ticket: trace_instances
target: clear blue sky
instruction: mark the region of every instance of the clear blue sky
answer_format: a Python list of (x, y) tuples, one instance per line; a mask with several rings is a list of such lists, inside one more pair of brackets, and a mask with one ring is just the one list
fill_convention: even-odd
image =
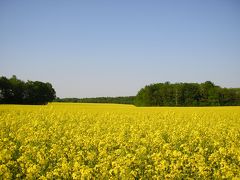
[(202, 82), (210, 80), (223, 87), (240, 87), (240, 0), (167, 0), (163, 1), (157, 0), (123, 0), (119, 1), (107, 0), (70, 0), (41, 0), (37, 1), (29, 0), (0, 0), (0, 75), (10, 77), (14, 74), (19, 78), (25, 80), (37, 80), (52, 83), (59, 97), (83, 97), (135, 95), (140, 88), (151, 83), (168, 81), (173, 82)]

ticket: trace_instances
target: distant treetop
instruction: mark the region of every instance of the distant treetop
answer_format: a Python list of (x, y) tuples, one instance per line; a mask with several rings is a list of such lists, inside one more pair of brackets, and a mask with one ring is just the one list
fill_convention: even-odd
[(137, 94), (135, 101), (136, 106), (227, 106), (240, 105), (240, 89), (236, 88), (221, 88), (220, 86), (216, 86), (213, 82), (209, 81), (200, 84), (196, 83), (178, 83), (172, 84), (168, 82), (164, 83), (160, 83), (148, 85), (141, 89)]
[(4, 76), (0, 77), (0, 103), (3, 104), (46, 104), (54, 100), (56, 96), (56, 92), (55, 91), (50, 83), (45, 83), (38, 81), (29, 81), (25, 82), (21, 80), (17, 79), (18, 78), (14, 75), (9, 79), (5, 77)]

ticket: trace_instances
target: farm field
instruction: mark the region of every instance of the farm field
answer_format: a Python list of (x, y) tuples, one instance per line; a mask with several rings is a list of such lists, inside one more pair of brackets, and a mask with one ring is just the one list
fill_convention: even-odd
[(0, 105), (0, 179), (126, 179), (227, 179), (240, 178), (240, 107), (203, 107), (185, 108), (163, 107), (139, 108), (129, 105), (52, 103), (46, 106)]

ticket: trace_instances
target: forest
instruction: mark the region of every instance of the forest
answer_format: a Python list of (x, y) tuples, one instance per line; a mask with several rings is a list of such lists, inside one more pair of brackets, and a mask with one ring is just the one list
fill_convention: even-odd
[(50, 83), (45, 83), (38, 81), (29, 81), (25, 82), (19, 79), (14, 75), (9, 79), (5, 77), (4, 76), (0, 77), (0, 104), (40, 104), (38, 105), (46, 104), (54, 100), (56, 96), (56, 92), (55, 91)]
[(214, 84), (212, 81), (207, 81), (203, 83), (178, 83), (172, 84), (169, 82), (152, 84), (146, 86), (139, 91), (135, 99), (135, 105), (138, 106), (231, 106), (240, 105), (240, 88), (223, 88)]
[(106, 103), (123, 104), (134, 104), (134, 102), (135, 96), (120, 96), (118, 97), (101, 97), (85, 98), (57, 98), (53, 101), (58, 102), (70, 102), (87, 103)]
[(233, 106), (240, 105), (240, 88), (223, 88), (214, 84), (213, 82), (209, 81), (202, 83), (170, 83), (170, 82), (151, 84), (146, 86), (139, 91), (136, 96), (103, 97), (85, 98), (58, 98), (55, 91), (50, 83), (45, 83), (38, 81), (29, 81), (25, 82), (18, 79), (15, 75), (8, 79), (4, 76), (0, 77), (0, 104), (46, 104), (53, 101), (56, 102), (66, 102), (89, 103), (104, 103), (127, 104), (132, 104), (136, 106)]

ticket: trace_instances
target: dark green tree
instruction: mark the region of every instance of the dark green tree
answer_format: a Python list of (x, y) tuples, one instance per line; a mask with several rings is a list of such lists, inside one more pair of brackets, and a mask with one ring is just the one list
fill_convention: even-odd
[(3, 103), (10, 103), (12, 102), (13, 94), (12, 87), (10, 81), (5, 77), (1, 77), (0, 80), (0, 102)]
[(205, 82), (200, 84), (196, 83), (178, 83), (172, 84), (168, 82), (162, 83), (153, 84), (146, 86), (139, 91), (135, 99), (135, 105), (140, 106), (209, 106), (232, 105), (240, 105), (240, 91), (238, 88), (232, 89), (222, 88), (216, 85), (210, 81)]
[(52, 87), (50, 83), (45, 83), (38, 81), (28, 81), (26, 84), (26, 88), (24, 96), (24, 102), (27, 104), (45, 104), (54, 100), (55, 98), (55, 91)]
[(54, 100), (56, 95), (55, 91), (50, 83), (45, 83), (38, 81), (32, 82), (34, 81), (29, 81), (25, 83), (25, 82), (20, 80), (15, 76), (13, 76), (9, 79), (5, 77), (0, 77), (0, 103), (3, 104), (3, 103), (8, 104), (46, 104)]

